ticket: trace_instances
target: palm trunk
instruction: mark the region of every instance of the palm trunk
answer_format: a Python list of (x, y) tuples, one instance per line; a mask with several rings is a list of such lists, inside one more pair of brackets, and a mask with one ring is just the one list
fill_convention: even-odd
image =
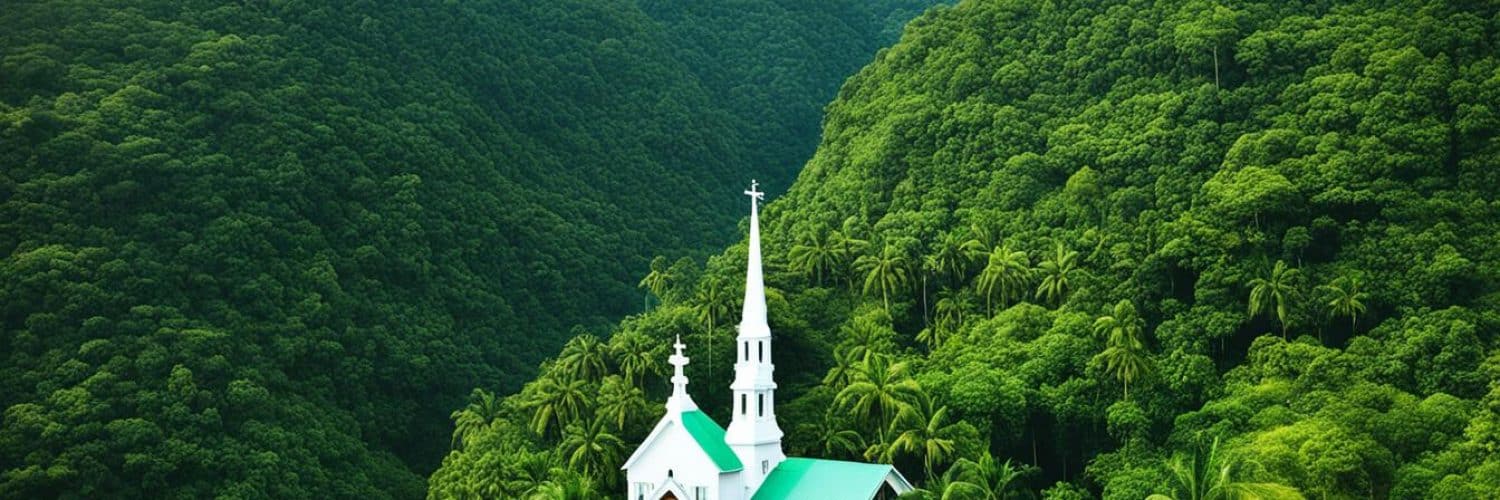
[(1215, 82), (1216, 89), (1220, 88), (1219, 61), (1217, 55), (1217, 45), (1215, 45), (1213, 49), (1214, 70)]
[(922, 296), (923, 324), (924, 328), (928, 327), (928, 317), (927, 294), (927, 284), (928, 278), (924, 273), (923, 279)]
[(882, 286), (883, 304), (888, 316), (891, 316), (891, 313), (889, 305), (888, 292), (884, 286)]

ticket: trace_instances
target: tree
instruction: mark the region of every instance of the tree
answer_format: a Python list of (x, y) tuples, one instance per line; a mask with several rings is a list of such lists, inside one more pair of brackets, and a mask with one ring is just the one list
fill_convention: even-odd
[(1077, 252), (1066, 249), (1061, 242), (1056, 242), (1052, 256), (1042, 262), (1040, 268), (1042, 279), (1036, 291), (1036, 299), (1044, 299), (1049, 303), (1057, 304), (1065, 297), (1069, 288), (1069, 278), (1076, 268)]
[(1243, 467), (1240, 461), (1220, 453), (1220, 439), (1216, 437), (1207, 449), (1199, 445), (1190, 453), (1177, 453), (1165, 463), (1171, 474), (1172, 484), (1168, 494), (1157, 493), (1150, 496), (1146, 500), (1229, 500), (1250, 499), (1273, 500), (1299, 500), (1304, 498), (1297, 489), (1280, 484), (1264, 482), (1248, 482), (1241, 479)]
[(923, 393), (914, 404), (906, 405), (893, 422), (889, 433), (895, 436), (884, 458), (888, 462), (893, 461), (897, 453), (921, 457), (924, 465), (925, 477), (933, 477), (934, 466), (946, 463), (951, 459), (955, 449), (955, 441), (951, 434), (953, 424), (947, 423), (948, 407), (938, 406), (931, 397)]
[(862, 256), (856, 263), (856, 267), (867, 276), (864, 281), (863, 293), (870, 294), (874, 290), (880, 290), (886, 312), (890, 314), (890, 294), (899, 289), (907, 283), (909, 278), (909, 260), (903, 251), (895, 245), (886, 244), (879, 255), (870, 255)]
[(1249, 313), (1253, 316), (1272, 311), (1282, 326), (1284, 340), (1287, 336), (1289, 312), (1292, 303), (1299, 298), (1297, 283), (1301, 276), (1300, 270), (1288, 267), (1283, 260), (1277, 260), (1269, 276), (1256, 278), (1248, 283), (1251, 289), (1249, 301)]
[(934, 333), (930, 334), (929, 347), (934, 349), (940, 347), (949, 334), (955, 333), (962, 328), (964, 321), (963, 303), (957, 293), (952, 291), (944, 291), (935, 305), (935, 316)]
[(998, 233), (985, 224), (974, 223), (970, 225), (969, 238), (963, 242), (963, 249), (971, 262), (986, 258), (1001, 243)]
[(644, 394), (640, 388), (617, 376), (609, 376), (604, 379), (600, 386), (596, 413), (599, 418), (603, 418), (613, 424), (616, 431), (625, 432), (627, 422), (634, 421), (638, 418), (648, 414), (648, 406)]
[(904, 362), (894, 362), (888, 355), (871, 355), (855, 366), (856, 370), (850, 375), (851, 383), (838, 393), (835, 399), (836, 404), (852, 413), (856, 421), (866, 423), (869, 428), (879, 430), (882, 435), (899, 411), (920, 398), (921, 388), (908, 374), (909, 366)]
[(838, 260), (838, 266), (845, 276), (849, 289), (854, 290), (854, 273), (857, 269), (856, 263), (864, 254), (870, 245), (868, 241), (848, 235), (847, 230), (833, 230), (829, 237), (830, 243), (835, 250), (833, 254)]
[(1129, 400), (1129, 386), (1131, 382), (1151, 372), (1152, 366), (1144, 348), (1127, 345), (1111, 345), (1098, 356), (1105, 363), (1107, 371), (1111, 373), (1123, 383), (1124, 389), (1123, 395), (1124, 399)]
[(623, 458), (625, 443), (618, 437), (609, 432), (606, 418), (596, 418), (587, 424), (575, 423), (568, 426), (560, 446), (563, 454), (570, 468), (606, 485), (612, 483), (611, 478), (618, 476), (617, 470)]
[(1339, 316), (1349, 317), (1351, 322), (1351, 333), (1356, 329), (1358, 316), (1366, 311), (1364, 301), (1369, 295), (1361, 290), (1361, 279), (1357, 276), (1344, 276), (1327, 285), (1320, 286), (1319, 290), (1324, 292), (1327, 300), (1324, 304), (1330, 319)]
[(598, 483), (586, 474), (554, 467), (550, 473), (550, 479), (538, 486), (532, 494), (528, 496), (528, 500), (593, 500), (604, 496), (604, 492), (600, 491)]
[(1220, 61), (1219, 52), (1221, 47), (1233, 48), (1233, 42), (1237, 35), (1237, 27), (1240, 17), (1238, 12), (1212, 2), (1195, 2), (1183, 8), (1179, 14), (1186, 21), (1176, 25), (1173, 34), (1176, 48), (1183, 53), (1191, 53), (1201, 51), (1208, 52), (1212, 55), (1213, 76), (1215, 88), (1220, 88)]
[(1144, 320), (1140, 318), (1133, 303), (1128, 299), (1122, 299), (1113, 306), (1112, 313), (1097, 318), (1093, 324), (1094, 333), (1105, 341), (1106, 345), (1130, 345), (1144, 347)]
[(468, 405), (463, 409), (454, 411), (449, 417), (454, 421), (455, 425), (450, 446), (456, 449), (462, 447), (468, 438), (487, 426), (501, 415), (501, 400), (495, 394), (480, 388), (474, 388), (470, 395)]
[[(999, 462), (989, 451), (985, 451), (976, 461), (965, 458), (958, 461), (954, 468), (959, 470), (959, 480), (948, 486), (960, 498), (992, 500), (1003, 500), (1019, 495), (1019, 480), (1033, 471), (1031, 467), (1015, 467), (1009, 459)], [(945, 499), (949, 496), (945, 491)]]
[(615, 360), (620, 371), (627, 382), (639, 386), (646, 375), (658, 375), (664, 372), (660, 353), (661, 347), (645, 335), (634, 331), (618, 332), (610, 341), (610, 353)]
[(841, 390), (852, 381), (854, 371), (862, 359), (854, 353), (855, 349), (845, 348), (835, 348), (833, 352), (834, 362), (827, 373), (821, 381), (822, 385)]
[(1128, 400), (1130, 383), (1151, 371), (1152, 367), (1147, 356), (1144, 334), (1144, 321), (1140, 319), (1132, 302), (1125, 298), (1114, 306), (1112, 314), (1100, 317), (1094, 323), (1095, 334), (1106, 336), (1106, 348), (1097, 358), (1105, 364), (1107, 370), (1124, 384), (1124, 398)]
[(938, 275), (946, 279), (949, 287), (956, 286), (963, 281), (973, 262), (973, 254), (966, 249), (965, 240), (955, 231), (943, 233), (933, 245), (933, 252), (929, 257), (932, 267)]
[(818, 437), (818, 445), (822, 456), (832, 458), (848, 458), (853, 457), (867, 446), (860, 433), (852, 429), (843, 428), (838, 420), (830, 413), (815, 424), (805, 424), (804, 432)]
[(659, 302), (664, 302), (666, 298), (665, 294), (667, 289), (675, 278), (671, 274), (669, 266), (665, 257), (661, 256), (655, 256), (650, 263), (650, 272), (638, 283), (638, 287), (647, 289), (652, 295), (656, 296)]
[(1026, 286), (1029, 276), (1028, 260), (1024, 252), (1014, 250), (1007, 244), (994, 249), (989, 255), (987, 265), (981, 273), (978, 284), (980, 292), (986, 296), (986, 311), (988, 315), (993, 315), (991, 303), (994, 294), (998, 289), (1002, 303), (1017, 297), (1017, 293)]
[(818, 286), (822, 286), (824, 276), (838, 268), (845, 258), (843, 254), (845, 248), (832, 238), (826, 228), (820, 227), (812, 232), (804, 234), (797, 244), (790, 249), (789, 256), (790, 262), (793, 268), (815, 279)]
[(531, 390), (523, 405), (533, 411), (530, 427), (538, 436), (546, 436), (549, 429), (559, 429), (578, 419), (592, 403), (589, 394), (587, 381), (575, 378), (560, 382), (555, 376), (545, 376), (527, 387)]
[(713, 339), (715, 335), (717, 320), (731, 314), (734, 306), (732, 294), (718, 277), (710, 277), (700, 283), (695, 299), (697, 303), (696, 309), (698, 320), (704, 322), (707, 328), (705, 332), (708, 339), (708, 357), (709, 373), (712, 377), (714, 363), (713, 348)]
[(570, 339), (559, 355), (558, 366), (567, 376), (573, 379), (592, 381), (598, 380), (606, 374), (608, 369), (608, 356), (607, 347), (595, 336), (591, 334), (582, 334)]

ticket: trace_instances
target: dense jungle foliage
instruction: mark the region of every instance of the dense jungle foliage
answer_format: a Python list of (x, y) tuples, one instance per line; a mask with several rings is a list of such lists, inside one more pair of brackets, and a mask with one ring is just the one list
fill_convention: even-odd
[[(1385, 0), (1294, 2), (967, 0), (952, 8), (938, 7), (909, 24), (901, 41), (846, 83), (827, 111), (820, 147), (789, 192), (769, 204), (763, 222), (780, 401), (778, 415), (790, 454), (894, 463), (922, 488), (916, 498), (1304, 498), (1494, 498), (1500, 485), (1500, 138), (1500, 6), (1492, 2)], [(698, 404), (726, 423), (734, 332), (745, 254), (743, 243), (693, 269), (657, 265), (641, 284), (664, 304), (621, 323), (609, 338), (578, 335), (520, 393), (503, 398), (484, 387), (454, 413), (453, 451), (430, 481), (429, 497), (583, 496), (622, 491), (620, 465), (662, 412), (668, 340), (680, 333), (690, 346), (692, 391)]]
[(578, 324), (600, 330), (645, 305), (637, 287), (653, 251), (698, 256), (730, 242), (740, 210), (730, 195), (745, 177), (790, 180), (815, 147), (819, 111), (843, 81), (898, 35), (900, 25), (931, 2), (921, 0), (674, 2), (659, 1), (225, 2), (106, 1), (7, 1), (0, 10), (0, 297), (0, 498), (97, 497), (417, 497), (447, 448), (448, 414), (475, 385), (514, 391)]

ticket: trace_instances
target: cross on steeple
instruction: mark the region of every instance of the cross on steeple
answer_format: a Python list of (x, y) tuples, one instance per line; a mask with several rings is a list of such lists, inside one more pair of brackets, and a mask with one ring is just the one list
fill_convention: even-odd
[(757, 191), (758, 186), (758, 182), (756, 180), (752, 180), (751, 186), (749, 190), (748, 190), (743, 193), (751, 197), (755, 200), (764, 200), (764, 193)]
[(689, 362), (689, 358), (683, 354), (685, 346), (678, 335), (673, 345), (676, 353), (670, 356), (668, 361), (674, 368), (674, 374), (670, 379), (673, 385), (673, 392), (666, 404), (669, 412), (689, 411), (697, 408), (686, 389), (688, 379), (684, 372), (684, 368)]

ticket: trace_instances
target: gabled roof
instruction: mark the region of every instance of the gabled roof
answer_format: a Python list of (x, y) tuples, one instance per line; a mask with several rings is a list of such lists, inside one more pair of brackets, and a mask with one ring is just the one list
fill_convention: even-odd
[(787, 458), (771, 472), (754, 494), (754, 500), (799, 499), (805, 498), (825, 500), (850, 499), (867, 500), (873, 498), (884, 484), (889, 483), (897, 494), (912, 490), (909, 483), (891, 465), (802, 458)]
[(731, 472), (743, 469), (743, 465), (737, 456), (725, 441), (725, 430), (700, 410), (684, 411), (681, 418), (686, 429), (704, 452), (710, 457), (721, 472)]
[(721, 474), (743, 470), (743, 465), (737, 456), (724, 440), (725, 430), (700, 410), (683, 411), (674, 418), (670, 412), (660, 420), (655, 428), (639, 445), (621, 467), (622, 470), (627, 470), (643, 455), (650, 446), (667, 428), (680, 423), (697, 445), (714, 463)]

